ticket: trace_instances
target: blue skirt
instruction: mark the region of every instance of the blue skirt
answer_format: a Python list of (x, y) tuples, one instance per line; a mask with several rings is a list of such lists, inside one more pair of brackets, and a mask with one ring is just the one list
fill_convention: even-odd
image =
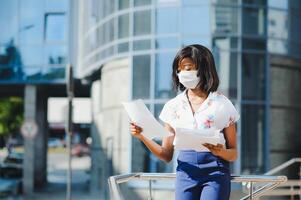
[(228, 200), (230, 196), (231, 184), (231, 179), (229, 167), (229, 162), (226, 161), (214, 155), (210, 152), (197, 152), (192, 150), (186, 151), (180, 151), (177, 161), (178, 161), (176, 181), (176, 195), (175, 193), (176, 200)]

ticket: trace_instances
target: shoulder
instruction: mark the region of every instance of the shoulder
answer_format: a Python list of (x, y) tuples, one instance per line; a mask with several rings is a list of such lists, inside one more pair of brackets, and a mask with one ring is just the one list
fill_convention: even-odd
[(165, 103), (165, 106), (170, 107), (176, 107), (182, 103), (183, 99), (183, 97), (184, 93), (181, 93), (179, 94), (173, 98), (169, 100)]

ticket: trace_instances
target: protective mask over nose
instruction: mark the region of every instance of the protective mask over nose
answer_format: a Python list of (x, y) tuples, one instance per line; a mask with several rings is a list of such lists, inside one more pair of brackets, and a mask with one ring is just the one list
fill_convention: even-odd
[(182, 84), (187, 88), (192, 89), (196, 88), (196, 87), (198, 84), (200, 80), (200, 77), (197, 76), (197, 70), (193, 70), (195, 71), (182, 71), (177, 74), (179, 79), (179, 82)]

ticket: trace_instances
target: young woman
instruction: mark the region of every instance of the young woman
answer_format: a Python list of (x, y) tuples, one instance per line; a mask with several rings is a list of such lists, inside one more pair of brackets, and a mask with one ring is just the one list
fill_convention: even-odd
[(152, 153), (162, 160), (168, 162), (172, 160), (174, 149), (173, 142), (176, 135), (175, 128), (183, 128), (203, 130), (206, 129), (221, 130), (220, 136), (224, 139), (222, 144), (213, 145), (209, 144), (200, 144), (200, 151), (190, 150), (181, 150), (177, 158), (178, 164), (176, 172), (176, 192), (175, 196), (177, 200), (224, 200), (229, 199), (230, 193), (230, 179), (229, 162), (235, 161), (237, 157), (235, 122), (239, 119), (239, 115), (235, 108), (228, 98), (217, 91), (219, 80), (216, 70), (213, 56), (209, 50), (203, 46), (195, 44), (187, 46), (180, 50), (174, 59), (172, 77), (176, 89), (183, 91), (165, 104), (159, 117), (165, 124), (166, 129), (174, 135), (163, 138), (162, 145), (148, 139), (141, 134), (142, 128), (131, 122), (131, 133), (145, 144)]

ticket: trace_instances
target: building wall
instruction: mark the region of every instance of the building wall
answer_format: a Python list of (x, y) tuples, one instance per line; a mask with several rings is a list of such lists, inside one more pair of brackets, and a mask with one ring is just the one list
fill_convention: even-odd
[[(271, 58), (271, 66), (270, 70), (271, 74), (271, 109), (270, 130), (270, 153), (271, 167), (274, 167), (294, 157), (300, 157), (301, 147), (301, 140), (297, 139), (300, 135), (299, 130), (301, 130), (300, 116), (301, 108), (301, 62), (300, 60), (284, 58), (284, 57), (275, 56)], [(296, 176), (298, 171), (291, 170), (289, 174), (291, 176)]]

